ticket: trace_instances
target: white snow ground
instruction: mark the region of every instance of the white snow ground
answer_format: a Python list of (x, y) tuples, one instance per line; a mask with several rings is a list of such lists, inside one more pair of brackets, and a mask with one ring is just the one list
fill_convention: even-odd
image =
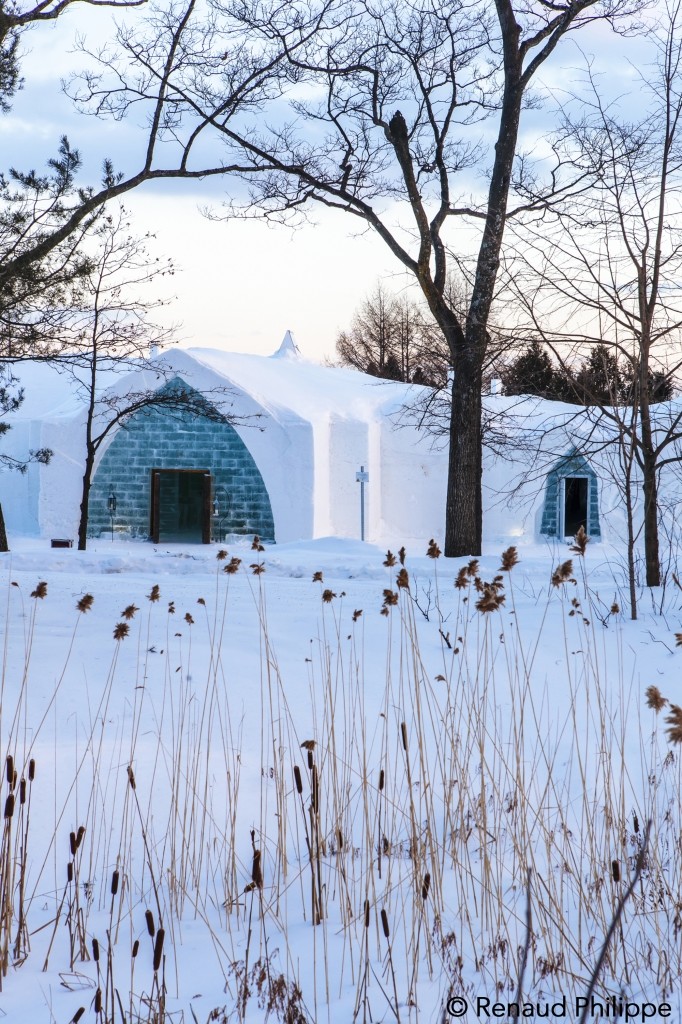
[[(0, 754), (14, 758), (16, 785), (3, 781), (2, 807), (13, 792), (0, 850), (0, 953), (8, 963), (0, 994), (0, 1021), (19, 1022), (85, 1021), (265, 1021), (327, 1021), (442, 1021), (448, 998), (466, 999), (465, 1021), (487, 1018), (476, 997), (514, 1001), (526, 937), (529, 894), (531, 934), (521, 1000), (544, 1016), (578, 1019), (573, 1001), (585, 992), (607, 929), (632, 876), (649, 818), (652, 822), (646, 864), (618, 925), (596, 992), (630, 999), (629, 1020), (645, 1020), (644, 1001), (671, 1004), (670, 1019), (681, 1019), (682, 930), (679, 747), (669, 745), (663, 718), (645, 705), (645, 690), (654, 683), (673, 704), (680, 702), (678, 632), (682, 594), (670, 579), (664, 595), (643, 593), (639, 621), (629, 621), (621, 551), (592, 545), (583, 560), (562, 545), (525, 547), (519, 565), (501, 574), (505, 601), (494, 611), (479, 611), (474, 569), (459, 590), (453, 584), (466, 560), (427, 559), (425, 542), (407, 544), (408, 589), (395, 584), (401, 564), (385, 567), (386, 550), (335, 538), (251, 550), (246, 542), (229, 545), (229, 558), (217, 559), (219, 548), (94, 541), (87, 552), (51, 550), (43, 540), (11, 538), (13, 551), (0, 560), (4, 659), (0, 721)], [(479, 579), (490, 583), (498, 573), (501, 551), (491, 550), (480, 560)], [(574, 561), (566, 582), (553, 588), (550, 574), (568, 557)], [(255, 876), (254, 849), (259, 850), (264, 884), (247, 889)], [(95, 597), (90, 611), (75, 610), (85, 593)], [(242, 560), (236, 574), (223, 572), (233, 556)], [(156, 936), (149, 936), (144, 911), (152, 911)], [(41, 580), (48, 584), (45, 597), (30, 597)], [(160, 922), (166, 934), (153, 967)], [(117, 623), (128, 625), (128, 636), (112, 638)], [(86, 830), (74, 854), (69, 836)], [(387, 590), (398, 597), (381, 615)]]

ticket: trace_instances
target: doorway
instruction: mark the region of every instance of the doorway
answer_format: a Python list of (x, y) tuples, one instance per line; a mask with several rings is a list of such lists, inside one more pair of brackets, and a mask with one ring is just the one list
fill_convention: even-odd
[(151, 482), (150, 536), (153, 542), (198, 543), (210, 543), (212, 478), (209, 470), (151, 469)]
[(563, 528), (563, 537), (574, 537), (581, 527), (588, 533), (588, 513), (589, 481), (588, 477), (564, 477)]

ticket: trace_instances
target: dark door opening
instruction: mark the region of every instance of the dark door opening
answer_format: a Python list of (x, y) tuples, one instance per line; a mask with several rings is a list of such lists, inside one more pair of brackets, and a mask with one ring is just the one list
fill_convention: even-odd
[(587, 532), (588, 494), (588, 479), (584, 477), (567, 477), (564, 481), (564, 526), (563, 530), (564, 536), (574, 537), (581, 526)]
[(180, 470), (152, 469), (150, 529), (151, 540), (155, 542), (210, 543), (211, 507), (211, 476), (207, 470)]

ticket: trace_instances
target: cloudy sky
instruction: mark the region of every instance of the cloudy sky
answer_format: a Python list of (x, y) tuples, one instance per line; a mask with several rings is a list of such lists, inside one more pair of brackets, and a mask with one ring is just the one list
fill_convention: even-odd
[[(334, 356), (334, 338), (349, 322), (355, 308), (382, 277), (396, 292), (409, 287), (398, 263), (374, 233), (352, 234), (357, 222), (335, 211), (315, 211), (315, 223), (295, 230), (252, 221), (210, 221), (200, 211), (207, 205), (220, 212), (222, 184), (170, 182), (142, 188), (124, 197), (136, 231), (154, 231), (156, 254), (172, 256), (181, 272), (173, 279), (174, 300), (165, 313), (166, 320), (179, 324), (178, 339), (183, 346), (198, 345), (267, 354), (275, 350), (287, 328), (292, 330), (304, 355), (314, 359)], [(140, 166), (145, 133), (132, 122), (99, 121), (78, 113), (61, 89), (60, 80), (83, 65), (84, 57), (74, 49), (77, 34), (85, 35), (90, 43), (104, 42), (112, 32), (111, 14), (78, 4), (66, 17), (24, 35), (24, 88), (15, 100), (11, 113), (0, 117), (0, 165), (42, 169), (64, 132), (84, 156), (83, 182), (96, 182), (105, 155), (121, 168)], [(636, 72), (621, 54), (636, 54), (632, 43), (617, 41), (604, 29), (579, 36), (580, 43), (608, 76), (610, 89), (629, 90)], [(573, 41), (569, 41), (558, 58), (544, 69), (541, 85), (557, 103), (581, 76), (584, 58)], [(534, 110), (525, 116), (523, 145), (545, 134), (548, 115)]]

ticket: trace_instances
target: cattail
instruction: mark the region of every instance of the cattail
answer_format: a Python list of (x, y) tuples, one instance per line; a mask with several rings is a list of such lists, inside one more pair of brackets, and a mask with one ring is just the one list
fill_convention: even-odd
[(161, 964), (165, 932), (163, 928), (160, 928), (157, 933), (154, 946), (153, 963), (153, 971), (158, 971)]
[(73, 881), (74, 874), (73, 867), (73, 862), (69, 861), (67, 865), (67, 882), (70, 883)]
[(639, 820), (637, 814), (633, 811), (633, 826), (635, 834), (639, 834), (640, 829), (640, 825)]
[(431, 878), (430, 873), (427, 872), (424, 877), (421, 894), (424, 901), (427, 899), (429, 891)]
[(14, 811), (15, 799), (14, 795), (11, 792), (6, 799), (4, 811), (4, 816), (5, 820), (11, 819)]
[(154, 921), (153, 914), (151, 910), (147, 909), (145, 913), (145, 919), (147, 927), (148, 934), (153, 938), (155, 934), (155, 926)]
[(72, 857), (76, 855), (77, 849), (76, 834), (72, 831), (69, 838), (70, 842), (70, 848)]
[(299, 767), (296, 764), (293, 769), (296, 788), (299, 795), (303, 794), (302, 793), (302, 782), (301, 775)]
[(111, 895), (114, 896), (117, 894), (119, 885), (119, 870), (114, 870), (112, 874), (111, 887)]
[(92, 944), (93, 958), (96, 964), (99, 962), (100, 950), (99, 943), (97, 939), (93, 937)]
[(95, 995), (94, 1006), (94, 1011), (96, 1014), (101, 1013), (102, 1009), (102, 995), (101, 990), (102, 989), (98, 988)]
[(78, 829), (77, 833), (76, 838), (77, 847), (80, 847), (81, 844), (86, 831), (84, 826), (81, 825)]
[(312, 770), (314, 766), (314, 759), (312, 751), (308, 750), (307, 752), (307, 756), (308, 766), (309, 770)]
[(619, 882), (621, 877), (620, 870), (619, 862), (617, 860), (613, 860), (611, 864), (611, 870), (613, 881), (617, 884)]
[(80, 1007), (73, 1016), (72, 1019), (71, 1024), (78, 1024), (78, 1023), (85, 1012), (85, 1007)]
[(366, 899), (364, 902), (364, 925), (366, 929), (369, 927), (370, 919), (370, 905), (369, 900)]
[(406, 722), (405, 724), (404, 720), (401, 724), (401, 731), (402, 741), (403, 747), (406, 753), (408, 750), (408, 742)]
[(261, 862), (261, 851), (258, 849), (254, 849), (252, 863), (251, 880), (256, 888), (263, 889), (263, 876)]
[(136, 783), (134, 774), (132, 766), (128, 765), (127, 770), (128, 780), (131, 787), (134, 791), (136, 788)]
[(337, 838), (339, 852), (343, 850), (343, 833), (339, 827), (337, 830)]
[(383, 932), (387, 940), (390, 936), (390, 932), (388, 918), (385, 909), (381, 909), (381, 915), (380, 913)]
[(131, 954), (132, 959), (135, 959), (137, 957), (139, 950), (139, 940), (136, 939), (133, 944)]
[(313, 811), (317, 812), (319, 808), (319, 788), (318, 775), (316, 766), (313, 766), (312, 770), (311, 789), (311, 806)]
[(35, 776), (35, 760), (31, 759), (29, 762), (28, 778), (31, 783), (34, 780)]
[(26, 800), (26, 780), (22, 777), (20, 784), (20, 804), (24, 804)]
[(381, 769), (379, 775), (379, 792), (383, 791), (385, 782), (385, 774), (384, 769)]
[(11, 786), (14, 775), (14, 760), (11, 754), (6, 757), (6, 778), (9, 785)]

